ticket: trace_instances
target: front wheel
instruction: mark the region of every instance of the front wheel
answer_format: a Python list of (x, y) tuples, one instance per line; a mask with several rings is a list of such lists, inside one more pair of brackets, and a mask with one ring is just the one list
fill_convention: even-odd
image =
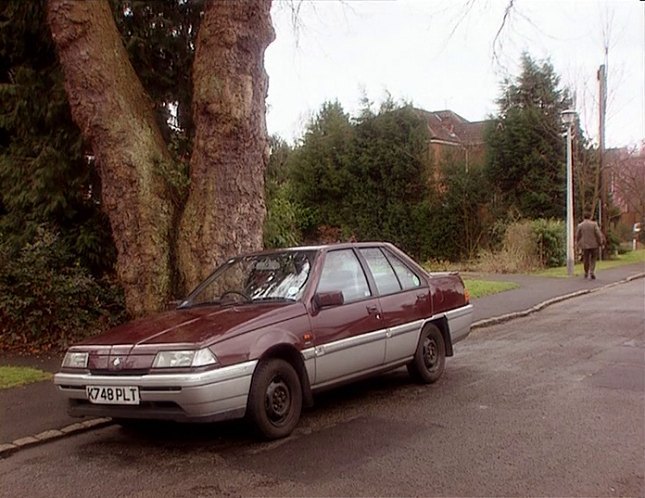
[(443, 373), (445, 366), (445, 342), (439, 329), (434, 325), (427, 325), (422, 331), (413, 360), (407, 364), (407, 368), (410, 375), (417, 381), (423, 383), (433, 383), (437, 381)]
[(247, 408), (247, 416), (262, 436), (268, 439), (276, 439), (288, 436), (296, 426), (300, 418), (302, 407), (302, 392), (300, 380), (292, 365), (281, 359), (274, 358), (261, 362), (257, 368), (252, 381)]

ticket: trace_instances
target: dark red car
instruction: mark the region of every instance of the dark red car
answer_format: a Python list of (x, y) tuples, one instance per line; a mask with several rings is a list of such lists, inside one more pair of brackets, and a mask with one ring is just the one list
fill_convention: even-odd
[(416, 381), (434, 383), (444, 372), (445, 357), (453, 355), (453, 345), (469, 335), (473, 310), (458, 274), (429, 274), (393, 245), (386, 243), (350, 243), (259, 252), (228, 259), (175, 309), (119, 326), (70, 348), (54, 381), (69, 403), (69, 413), (74, 416), (109, 416), (124, 422), (134, 419), (161, 419), (179, 421), (212, 421), (247, 416), (265, 438), (277, 438), (289, 435), (299, 421), (303, 404), (310, 405), (315, 391), (405, 365)]

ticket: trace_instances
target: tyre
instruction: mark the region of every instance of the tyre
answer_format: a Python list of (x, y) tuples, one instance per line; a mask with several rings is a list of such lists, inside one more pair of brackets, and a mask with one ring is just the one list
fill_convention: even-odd
[(413, 360), (407, 364), (407, 369), (412, 378), (421, 383), (434, 383), (442, 376), (445, 366), (445, 342), (439, 329), (434, 325), (429, 324), (425, 326), (421, 333), (415, 354)]
[(292, 365), (281, 359), (273, 358), (261, 362), (258, 366), (252, 380), (247, 407), (247, 416), (258, 431), (260, 435), (267, 439), (276, 439), (288, 436), (298, 424), (302, 408), (302, 389), (298, 375)]

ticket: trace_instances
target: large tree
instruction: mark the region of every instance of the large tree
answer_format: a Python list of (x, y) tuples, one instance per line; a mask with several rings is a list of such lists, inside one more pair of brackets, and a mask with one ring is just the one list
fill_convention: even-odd
[(117, 252), (117, 272), (124, 287), (128, 309), (136, 314), (162, 307), (177, 286), (190, 288), (224, 258), (237, 251), (261, 247), (264, 210), (263, 173), (267, 159), (266, 133), (264, 116), (267, 79), (263, 66), (264, 51), (274, 36), (270, 20), (270, 0), (255, 0), (244, 2), (212, 1), (206, 3), (197, 39), (193, 75), (193, 116), (195, 135), (188, 179), (183, 177), (181, 164), (174, 160), (155, 117), (152, 104), (133, 68), (123, 45), (107, 0), (88, 2), (69, 0), (49, 0), (48, 20), (65, 77), (65, 85), (73, 116), (92, 148), (102, 178), (102, 204), (109, 217)]
[(130, 0), (110, 0), (116, 23), (134, 69), (148, 95), (152, 100), (157, 122), (165, 139), (169, 144), (175, 160), (188, 162), (195, 130), (192, 114), (192, 70), (197, 36), (201, 22), (205, 0), (164, 0), (152, 1)]
[(521, 61), (521, 73), (516, 79), (504, 81), (502, 94), (498, 100), (499, 112), (495, 123), (487, 137), (489, 155), (486, 168), (491, 184), (497, 186), (497, 206), (504, 212), (511, 211), (528, 218), (551, 217), (560, 217), (564, 211), (565, 185), (565, 147), (562, 131), (561, 112), (570, 106), (568, 92), (559, 87), (559, 78), (548, 61), (536, 62), (527, 54), (523, 54)]

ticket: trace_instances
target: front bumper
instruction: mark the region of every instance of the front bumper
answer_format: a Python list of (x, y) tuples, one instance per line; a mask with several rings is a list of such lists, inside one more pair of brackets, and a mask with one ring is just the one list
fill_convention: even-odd
[[(130, 419), (156, 419), (183, 422), (194, 421), (207, 422), (244, 417), (252, 376), (258, 360), (247, 362), (198, 373), (176, 374), (114, 375), (103, 375), (59, 373), (54, 376), (54, 382), (69, 403), (68, 412), (72, 417), (97, 416)], [(87, 385), (96, 386), (138, 386), (140, 395), (140, 405), (130, 405), (94, 404), (88, 400), (85, 389)]]

